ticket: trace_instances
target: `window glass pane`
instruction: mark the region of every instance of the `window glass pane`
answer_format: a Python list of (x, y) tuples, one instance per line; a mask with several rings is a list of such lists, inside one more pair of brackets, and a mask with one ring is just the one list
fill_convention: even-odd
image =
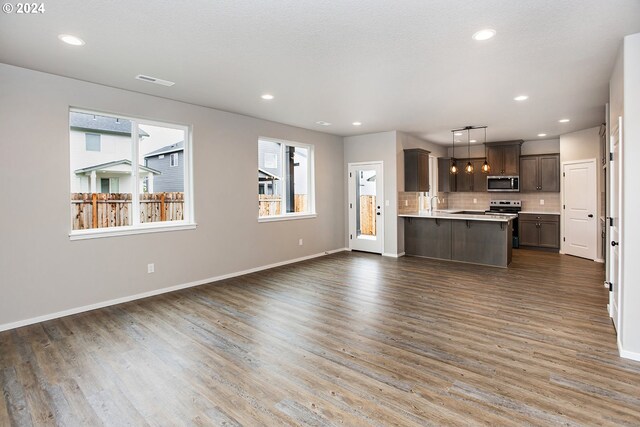
[(308, 165), (309, 149), (298, 147), (288, 147), (290, 167), (290, 174), (288, 177), (288, 187), (292, 196), (288, 199), (287, 212), (293, 212), (297, 213), (308, 212), (309, 198)]
[(140, 196), (140, 222), (144, 223), (164, 221), (179, 221), (184, 220), (184, 198), (185, 184), (184, 151), (186, 135), (184, 130), (140, 123), (139, 128), (139, 174), (140, 180), (138, 189)]
[(100, 134), (86, 133), (85, 136), (85, 140), (86, 144), (85, 147), (86, 151), (101, 151), (101, 141)]
[(282, 162), (278, 160), (281, 156), (282, 144), (267, 140), (258, 140), (258, 179), (259, 217), (273, 216), (282, 214), (283, 192), (283, 177)]
[[(128, 120), (105, 116), (75, 112), (70, 112), (70, 169), (72, 221), (72, 230), (78, 230), (124, 226), (131, 225), (131, 199), (133, 187), (131, 160), (132, 146), (131, 129), (132, 123)], [(117, 179), (119, 184), (114, 188), (111, 184), (111, 179)]]

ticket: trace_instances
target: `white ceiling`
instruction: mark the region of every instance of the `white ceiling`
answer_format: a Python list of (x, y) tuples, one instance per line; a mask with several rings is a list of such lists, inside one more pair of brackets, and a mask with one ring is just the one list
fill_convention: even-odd
[[(164, 97), (340, 135), (350, 135), (398, 129), (438, 143), (450, 143), (450, 129), (470, 124), (488, 124), (488, 140), (535, 139), (541, 131), (551, 136), (599, 125), (603, 120), (610, 73), (623, 36), (640, 31), (640, 0), (228, 0), (170, 1), (117, 0), (103, 1), (68, 0), (45, 3), (46, 11), (43, 15), (0, 14), (0, 62)], [(174, 87), (162, 87), (133, 79), (140, 73), (176, 82)], [(485, 42), (473, 41), (470, 35), (486, 26), (497, 29), (497, 37)], [(65, 45), (56, 38), (61, 33), (75, 34), (87, 42), (82, 48)], [(530, 100), (516, 104), (514, 95), (529, 94)], [(259, 95), (269, 92), (276, 99), (264, 102)], [(315, 124), (320, 120), (332, 123), (328, 128)], [(571, 123), (558, 124), (560, 118), (571, 118)], [(359, 128), (350, 125), (354, 121), (364, 122)]]

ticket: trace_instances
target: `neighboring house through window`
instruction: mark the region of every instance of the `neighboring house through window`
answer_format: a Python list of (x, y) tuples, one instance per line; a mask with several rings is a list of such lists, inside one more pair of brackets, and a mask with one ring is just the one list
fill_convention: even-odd
[(258, 192), (259, 218), (264, 220), (283, 219), (305, 216), (315, 215), (314, 180), (313, 146), (294, 142), (277, 140), (268, 138), (260, 138), (258, 142)]
[(69, 112), (71, 196), (72, 224), (70, 234), (72, 238), (83, 238), (130, 232), (140, 232), (156, 230), (160, 226), (193, 228), (193, 218), (190, 179), (190, 162), (185, 153), (189, 148), (189, 129), (185, 126), (75, 110)]

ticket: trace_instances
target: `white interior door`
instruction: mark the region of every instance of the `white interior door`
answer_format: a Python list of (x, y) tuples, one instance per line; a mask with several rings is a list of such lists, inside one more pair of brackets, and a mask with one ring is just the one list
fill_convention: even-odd
[(596, 171), (596, 161), (594, 159), (563, 164), (564, 243), (563, 252), (567, 254), (595, 260), (597, 251), (597, 225), (599, 220), (597, 216), (597, 194)]
[(383, 187), (382, 162), (373, 162), (369, 163), (349, 163), (349, 185), (349, 249), (383, 254), (383, 238), (384, 234), (383, 225), (383, 201)]
[(617, 330), (619, 326), (620, 288), (621, 288), (619, 259), (620, 255), (619, 237), (620, 233), (620, 223), (619, 218), (621, 187), (621, 177), (622, 169), (620, 159), (620, 154), (622, 146), (622, 116), (612, 130), (610, 138), (610, 147), (612, 158), (610, 161), (609, 174), (610, 189), (609, 194), (610, 209), (609, 230), (610, 241), (609, 244), (609, 264), (607, 270), (608, 274), (607, 281), (610, 285), (610, 300), (609, 304), (611, 317)]

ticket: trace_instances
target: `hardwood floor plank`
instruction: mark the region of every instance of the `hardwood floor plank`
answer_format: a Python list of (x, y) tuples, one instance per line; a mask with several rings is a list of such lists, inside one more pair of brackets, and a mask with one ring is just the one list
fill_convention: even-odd
[(602, 285), (603, 265), (558, 254), (518, 250), (508, 270), (407, 257), (392, 259), (361, 253), (341, 253), (261, 272), (0, 333), (0, 383), (4, 394), (0, 404), (0, 425), (288, 425), (406, 426), (411, 425), (640, 425), (640, 363), (618, 358), (614, 330), (606, 312), (607, 292)]

